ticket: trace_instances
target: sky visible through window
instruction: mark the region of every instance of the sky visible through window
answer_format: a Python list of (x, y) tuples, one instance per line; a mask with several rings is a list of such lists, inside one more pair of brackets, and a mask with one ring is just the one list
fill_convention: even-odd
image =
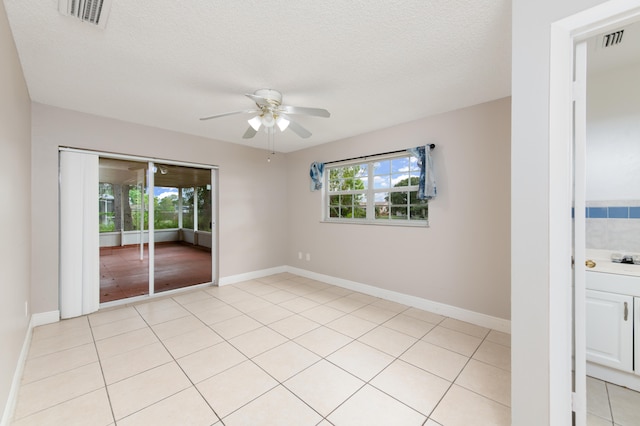
[[(379, 161), (374, 163), (374, 189), (385, 189), (393, 187), (402, 181), (414, 177), (419, 177), (419, 168), (416, 157), (412, 156)], [(375, 193), (375, 201), (378, 202), (384, 201), (386, 193)]]
[(170, 196), (174, 196), (178, 199), (178, 189), (176, 188), (160, 187), (154, 187), (154, 197), (162, 199), (163, 198)]

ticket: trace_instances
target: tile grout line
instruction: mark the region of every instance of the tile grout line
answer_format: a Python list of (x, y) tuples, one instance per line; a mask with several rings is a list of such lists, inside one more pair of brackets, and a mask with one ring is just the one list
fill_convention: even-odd
[[(448, 317), (443, 317), (437, 324), (429, 323), (434, 325), (434, 327), (423, 335), (422, 337), (418, 338), (417, 338), (416, 342), (415, 342), (402, 352), (401, 354), (394, 358), (394, 361), (393, 361), (387, 366), (382, 370), (375, 375), (368, 381), (367, 381), (351, 395), (330, 413), (326, 416), (328, 416), (339, 407), (343, 404), (355, 394), (368, 384), (378, 390), (384, 393), (395, 400), (411, 409), (415, 411), (416, 410), (411, 407), (410, 407), (403, 402), (388, 394), (384, 391), (376, 387), (370, 383), (373, 380), (380, 374), (388, 368), (394, 362), (401, 359), (399, 358), (412, 347), (419, 341), (420, 341), (437, 327), (440, 326), (449, 330), (461, 333), (462, 334), (473, 337), (478, 337), (471, 334), (468, 334), (464, 332), (451, 328), (447, 327), (442, 324)], [(402, 311), (396, 312), (394, 316), (393, 316), (381, 323), (377, 324), (374, 328), (363, 333), (357, 337), (356, 338), (346, 335), (345, 336), (350, 338), (354, 340), (351, 340), (353, 341), (346, 344), (332, 352), (332, 354), (338, 351), (339, 350), (345, 346), (354, 342), (354, 341), (358, 341), (360, 343), (368, 346), (376, 350), (380, 350), (379, 349), (360, 341), (359, 339), (377, 328), (385, 326), (383, 325), (392, 319), (397, 317), (410, 308), (408, 307)], [(280, 385), (281, 385), (303, 402), (308, 406), (308, 404), (297, 395), (290, 390), (284, 383), (279, 381), (260, 366), (252, 359), (253, 357), (250, 358), (245, 354), (238, 348), (232, 344), (229, 340), (221, 336), (220, 336), (223, 340), (224, 341), (233, 347), (245, 356), (250, 360), (258, 367), (267, 374), (275, 380)], [(443, 395), (443, 396), (438, 403), (434, 407), (434, 408), (430, 414), (433, 412), (439, 403), (444, 397), (450, 389), (454, 383), (455, 381), (462, 372), (479, 348), (484, 341), (485, 341), (491, 330), (489, 328), (489, 331), (487, 332), (482, 340), (471, 356), (468, 357), (467, 361), (464, 366), (453, 381), (447, 390)], [(292, 339), (288, 337), (283, 335), (276, 330), (268, 326), (271, 324), (266, 324), (259, 321), (262, 325), (262, 326), (266, 327), (275, 332), (281, 335), (287, 339), (287, 340), (288, 341), (283, 343), (254, 356), (258, 356), (263, 353), (267, 352), (276, 348), (288, 342), (292, 342), (299, 345), (299, 344)], [(339, 368), (349, 374), (353, 376), (353, 375), (353, 374), (345, 370), (341, 367), (335, 364), (328, 360), (326, 360), (326, 357), (321, 357), (321, 359), (315, 362), (309, 366), (298, 372), (293, 376), (292, 377), (306, 370), (319, 362), (324, 359), (325, 360), (335, 366)], [(355, 310), (350, 313), (344, 313), (343, 311), (343, 315), (331, 321), (334, 321), (340, 318), (342, 318), (348, 315), (352, 315), (353, 313), (354, 312), (365, 307), (369, 306), (373, 306), (374, 301), (364, 305), (361, 307)], [(275, 387), (270, 389), (264, 393), (258, 396), (252, 400), (248, 402), (241, 407), (240, 407), (236, 410), (234, 410), (234, 412), (240, 409), (251, 402), (267, 393), (275, 388)], [(317, 306), (316, 307), (312, 307), (299, 312), (299, 313), (289, 311), (292, 312), (292, 316), (295, 315), (299, 315), (303, 312), (305, 312), (316, 308)], [(239, 311), (244, 315), (251, 317), (251, 311), (245, 312)], [(312, 300), (314, 302), (318, 304), (318, 306), (323, 306), (330, 302), (331, 301), (328, 301), (324, 303), (320, 303)], [(314, 328), (314, 329), (304, 333), (299, 336), (296, 336), (296, 338), (311, 332), (317, 329), (318, 328)], [(410, 337), (414, 337), (410, 335), (408, 335), (400, 331), (390, 329), (388, 330), (396, 331), (400, 333), (404, 334)], [(238, 337), (244, 334), (246, 334), (254, 330), (251, 330), (234, 337), (232, 338)], [(205, 323), (201, 320), (200, 321), (206, 326), (211, 329), (210, 325)], [(424, 371), (425, 371), (430, 374), (434, 374), (419, 367), (416, 367)], [(233, 305), (223, 301), (221, 301), (229, 306), (234, 307)], [(326, 326), (326, 324), (319, 324), (320, 328)], [(486, 396), (478, 394), (479, 395), (490, 400), (491, 400), (491, 398), (487, 398)], [(253, 297), (257, 297), (264, 300), (262, 296), (255, 296)], [(195, 316), (194, 312), (189, 311), (191, 315)], [(175, 301), (175, 298), (174, 301), (184, 307), (180, 302)], [(333, 330), (339, 333), (344, 335), (344, 334), (336, 330)], [(487, 365), (492, 365), (479, 361), (480, 362)], [(364, 319), (357, 316), (354, 317), (362, 319)], [(278, 304), (273, 304), (274, 306), (278, 306)], [(354, 376), (360, 380), (363, 380), (359, 378), (355, 376)], [(427, 421), (429, 419), (428, 415), (427, 417)], [(242, 291), (246, 291), (246, 290), (241, 289)], [(306, 298), (303, 296), (298, 296), (301, 297)], [(448, 350), (450, 350), (446, 348), (442, 348)], [(222, 372), (220, 372), (216, 374), (220, 374)], [(500, 403), (497, 401), (493, 401), (498, 403)], [(326, 417), (322, 417), (325, 419), (326, 421)], [(413, 364), (408, 363), (412, 366)], [(309, 407), (313, 409), (314, 408), (309, 406)], [(212, 331), (214, 331), (215, 332), (216, 331), (212, 329)], [(330, 354), (326, 356), (330, 356), (331, 354)], [(406, 362), (406, 361), (401, 360), (401, 361)], [(323, 290), (319, 290), (317, 291), (321, 291)], [(347, 296), (343, 296), (341, 297), (345, 297)], [(310, 318), (304, 317), (308, 319)], [(420, 319), (414, 318), (418, 320)], [(310, 320), (314, 322), (316, 321)], [(211, 296), (214, 297), (215, 299), (215, 296)], [(184, 308), (187, 309), (188, 311), (188, 308)], [(305, 349), (307, 348), (302, 347)], [(422, 413), (419, 414), (423, 415)], [(438, 377), (437, 374), (436, 377)], [(247, 291), (248, 294), (249, 292)], [(220, 300), (222, 299), (217, 299)], [(335, 300), (337, 299), (332, 299)], [(385, 308), (380, 308), (383, 309)], [(438, 346), (440, 345), (435, 345)], [(389, 355), (391, 354), (386, 354)], [(229, 367), (232, 368), (234, 367)], [(495, 367), (498, 368), (500, 367)], [(230, 412), (229, 415), (231, 414)]]
[[(317, 361), (297, 372), (292, 376), (287, 378), (285, 382), (299, 374), (324, 360), (346, 372), (348, 374), (362, 381), (360, 378), (345, 370), (341, 367), (334, 364), (325, 357), (318, 355), (296, 342), (292, 339), (287, 336), (282, 335), (288, 340), (268, 350), (247, 359), (259, 368), (272, 378), (279, 384), (274, 387), (268, 390), (262, 394), (249, 401), (224, 417), (227, 417), (232, 414), (241, 409), (252, 402), (279, 386), (281, 386), (293, 395), (311, 409), (319, 415), (325, 420), (330, 423), (332, 423), (326, 418), (359, 391), (366, 386), (368, 382), (364, 382), (362, 386), (361, 386), (333, 410), (328, 414), (324, 416), (316, 410), (305, 401), (298, 395), (286, 386), (284, 382), (282, 382), (272, 375), (252, 359), (260, 355), (283, 345), (289, 342), (293, 343), (312, 353), (321, 357)], [(350, 336), (344, 335), (354, 340), (337, 349), (327, 356), (331, 355), (339, 350), (343, 347), (356, 341), (358, 339), (354, 339)], [(321, 327), (326, 326), (323, 324), (319, 324), (320, 327), (315, 328), (295, 337), (296, 338), (311, 332)], [(298, 296), (306, 299), (318, 304), (318, 306), (323, 306), (331, 301), (323, 303), (319, 303), (310, 299), (305, 298), (303, 294), (303, 296)], [(293, 315), (300, 315), (301, 312), (305, 312), (312, 309), (314, 309), (317, 307), (313, 307), (300, 311), (299, 313), (293, 312)], [(269, 326), (269, 324), (264, 324), (262, 325), (277, 333), (283, 335)], [(232, 343), (225, 339), (226, 342), (241, 352), (240, 349), (236, 348)], [(350, 314), (351, 313), (345, 313), (340, 317), (333, 320), (336, 320)], [(360, 337), (370, 331), (370, 330), (359, 336)], [(250, 313), (243, 313), (246, 315), (250, 316)], [(372, 302), (362, 307), (371, 305)], [(341, 334), (339, 331), (333, 330)], [(314, 322), (316, 321), (309, 319)], [(302, 315), (304, 318), (307, 318)]]
[(611, 421), (612, 425), (616, 425), (611, 401), (611, 395), (610, 397), (608, 382), (604, 381), (606, 394), (607, 396), (607, 401), (611, 418)]
[[(388, 394), (384, 391), (378, 388), (371, 384), (372, 379), (373, 380), (380, 374), (384, 371), (392, 364), (398, 360), (400, 360), (400, 357), (407, 351), (416, 344), (437, 327), (440, 326), (449, 330), (457, 332), (473, 337), (478, 337), (471, 334), (466, 333), (452, 328), (447, 327), (441, 324), (449, 317), (444, 317), (436, 324), (434, 324), (434, 327), (423, 335), (423, 336), (419, 338), (399, 355), (395, 357), (393, 361), (370, 379), (367, 381), (359, 388), (344, 401), (335, 408), (328, 414), (323, 419), (328, 421), (327, 417), (345, 403), (359, 391), (367, 385), (369, 385), (400, 403), (414, 411), (418, 412), (420, 415), (424, 415), (416, 410), (412, 407), (408, 406), (407, 404)], [(396, 317), (400, 315), (407, 310), (411, 308), (407, 306), (407, 308), (401, 311), (397, 312), (391, 317), (381, 323), (375, 323), (377, 324), (374, 328), (363, 333), (355, 338), (350, 337), (352, 336), (344, 335), (354, 340), (331, 352), (334, 353), (357, 340), (360, 343), (368, 346), (374, 349), (379, 351), (380, 349), (374, 347), (364, 342), (361, 342), (359, 339), (379, 327), (384, 327), (384, 324)], [(488, 330), (484, 337), (481, 341), (477, 348), (476, 348), (471, 356), (469, 356), (465, 365), (461, 370), (456, 377), (452, 383), (451, 381), (449, 387), (440, 400), (434, 407), (433, 411), (452, 386), (457, 378), (461, 373), (467, 365), (479, 348), (489, 334), (492, 329), (488, 329)], [(328, 362), (344, 371), (352, 376), (353, 374), (345, 370), (341, 367), (333, 363), (325, 357), (320, 357), (322, 358), (311, 365), (296, 373), (293, 377), (298, 374), (304, 371), (323, 360), (323, 359)], [(341, 316), (331, 321), (333, 321), (342, 318), (348, 315), (353, 315), (353, 312), (355, 312), (360, 309), (367, 307), (372, 306), (377, 302), (374, 300), (360, 307), (349, 313), (345, 313)], [(276, 381), (295, 395), (299, 399), (306, 404), (306, 402), (288, 388), (287, 388), (285, 384), (280, 382), (276, 379)], [(317, 307), (313, 307), (293, 314), (298, 314), (299, 316), (302, 312), (306, 312)], [(323, 306), (332, 301), (329, 301), (322, 303), (317, 302), (313, 300), (312, 301), (319, 304), (319, 306)], [(396, 331), (400, 333), (404, 334), (410, 337), (414, 337), (415, 336), (408, 335), (400, 331), (390, 329), (388, 330)], [(286, 336), (283, 336), (288, 338), (292, 343), (298, 343), (290, 339)], [(429, 416), (426, 416), (425, 422), (429, 420)], [(320, 324), (321, 327), (326, 326), (326, 324)], [(365, 319), (355, 315), (356, 318)], [(311, 299), (306, 298), (304, 295), (299, 297), (302, 297), (311, 300)], [(250, 316), (250, 312), (244, 313)], [(339, 333), (345, 335), (339, 331), (333, 330)], [(424, 370), (422, 370), (430, 374), (434, 374)], [(488, 399), (492, 399), (485, 397), (487, 396), (479, 395)], [(336, 300), (342, 298), (340, 297), (332, 300)], [(307, 332), (308, 334), (314, 330), (311, 330)], [(355, 377), (360, 380), (363, 380), (358, 377), (354, 376)], [(264, 372), (271, 376), (267, 371)], [(377, 307), (381, 309), (386, 309), (381, 307)], [(268, 323), (264, 325), (268, 327)], [(387, 354), (383, 350), (381, 352)], [(257, 363), (256, 365), (261, 368)], [(346, 295), (341, 297), (347, 297)], [(450, 350), (446, 348), (442, 349)], [(295, 338), (300, 337), (299, 335)], [(408, 363), (412, 366), (413, 364)], [(312, 294), (311, 292), (307, 294)], [(274, 348), (268, 350), (276, 349)], [(308, 319), (310, 318), (304, 317)], [(272, 329), (273, 331), (277, 331)], [(307, 333), (303, 333), (303, 335)], [(278, 345), (277, 347), (282, 345)], [(330, 354), (326, 356), (330, 356)], [(421, 369), (420, 367), (416, 367)], [(231, 344), (230, 342), (227, 343)], [(401, 361), (406, 362), (402, 360), (401, 360)], [(437, 375), (434, 376), (438, 377)], [(321, 291), (323, 290), (318, 290)], [(263, 296), (258, 296), (261, 297)], [(433, 323), (428, 323), (431, 324)], [(440, 345), (435, 345), (438, 346)], [(265, 351), (266, 352), (269, 350)], [(491, 364), (486, 364), (489, 365)], [(288, 380), (291, 378), (287, 379)], [(496, 402), (498, 401), (493, 401)], [(314, 407), (309, 407), (312, 408)]]
[[(231, 343), (228, 339), (221, 335), (211, 328), (209, 324), (204, 323), (203, 321), (198, 318), (205, 326), (209, 328), (222, 338), (224, 342), (228, 344), (238, 351), (247, 358), (247, 361), (251, 361), (252, 363), (266, 374), (276, 381), (277, 385), (267, 390), (263, 393), (257, 396), (236, 409), (225, 416), (225, 418), (238, 411), (247, 405), (261, 397), (279, 386), (282, 386), (290, 392), (297, 398), (315, 412), (317, 413), (317, 411), (303, 400), (296, 394), (294, 393), (281, 382), (264, 369), (253, 360), (253, 358), (258, 356), (264, 353), (290, 342), (300, 346), (297, 342), (295, 342), (291, 339), (272, 329), (267, 325), (260, 322), (256, 320), (258, 322), (264, 327), (266, 327), (275, 332), (281, 335), (288, 340), (284, 342), (272, 348), (265, 351), (260, 354), (254, 355), (254, 357), (249, 357), (245, 354), (238, 348)], [(220, 417), (216, 411), (211, 406), (206, 398), (201, 394), (199, 390), (195, 384), (182, 368), (178, 362), (168, 350), (166, 347), (165, 347), (181, 370), (182, 370), (185, 375), (196, 389), (201, 396), (207, 403), (214, 412), (218, 418), (220, 422), (224, 425), (224, 421), (222, 417)], [(212, 376), (203, 380), (203, 381), (222, 373), (241, 364), (239, 363), (215, 374)], [(251, 330), (236, 336), (233, 336), (231, 339), (235, 338), (254, 330)], [(311, 365), (302, 370), (303, 371), (319, 362), (322, 358)], [(248, 312), (244, 312), (240, 311), (243, 315), (250, 316)], [(225, 303), (235, 309), (235, 307), (228, 303), (223, 301)], [(257, 296), (253, 296), (264, 300), (262, 296)], [(291, 316), (298, 315), (294, 311)], [(189, 312), (194, 316), (195, 316), (190, 310)], [(265, 285), (269, 285), (271, 284), (266, 284), (262, 283)], [(319, 413), (318, 413), (321, 417), (323, 416)], [(161, 342), (160, 338), (156, 335)], [(176, 303), (181, 303), (176, 301)], [(155, 334), (153, 330), (151, 331)], [(239, 290), (246, 291), (241, 289)], [(307, 349), (303, 347), (304, 349), (309, 350)], [(249, 293), (251, 292), (246, 292)], [(214, 297), (216, 296), (211, 296)], [(222, 299), (217, 299), (220, 300)], [(163, 345), (164, 347), (164, 342)], [(297, 374), (300, 372), (296, 373)]]
[[(12, 418), (11, 422), (22, 420), (60, 405), (99, 390), (101, 388), (97, 388), (86, 392), (69, 399), (57, 403), (48, 407), (43, 408), (18, 418)], [(38, 379), (23, 385), (30, 385), (38, 382), (44, 380), (67, 373), (76, 369), (88, 366), (96, 362), (96, 360), (85, 364)], [(87, 317), (87, 325), (91, 333), (92, 338), (92, 342), (86, 343), (56, 351), (36, 357), (34, 358), (51, 355), (68, 350), (77, 348), (84, 345), (93, 344), (95, 350), (95, 343), (89, 322)], [(97, 355), (97, 348), (96, 350), (96, 355), (99, 364), (99, 359)], [(60, 337), (58, 336), (52, 336), (51, 338)], [(31, 359), (27, 355), (27, 360)], [(100, 365), (101, 375), (102, 373), (102, 369)], [(105, 393), (106, 391), (106, 384), (105, 386)], [(104, 376), (103, 381), (104, 383)]]
[[(366, 384), (381, 392), (412, 410), (426, 417), (422, 424), (424, 425), (429, 419), (429, 415), (426, 415), (393, 396), (371, 383), (372, 381), (386, 370), (393, 364), (398, 361), (404, 362), (427, 373), (435, 376), (447, 381), (449, 381), (435, 374), (425, 370), (399, 358), (412, 348), (446, 319), (448, 317), (444, 317), (439, 323), (434, 325), (432, 329), (426, 332), (412, 344), (403, 351), (391, 362), (384, 368), (370, 379)], [(383, 327), (385, 323), (398, 316), (410, 308), (407, 308), (381, 324), (377, 327)], [(366, 345), (365, 341), (360, 343), (362, 343)], [(442, 396), (446, 395), (446, 391)], [(379, 350), (381, 349), (373, 348)]]
[[(264, 351), (251, 357), (248, 356), (235, 346), (228, 340), (224, 337), (220, 336), (225, 342), (237, 350), (258, 368), (270, 377), (277, 383), (274, 387), (270, 388), (261, 394), (250, 400), (226, 415), (225, 418), (229, 417), (229, 416), (245, 407), (249, 404), (270, 392), (279, 386), (281, 386), (293, 395), (311, 409), (319, 415), (324, 418), (320, 413), (319, 413), (305, 401), (301, 399), (298, 395), (293, 392), (287, 387), (282, 382), (267, 371), (261, 366), (255, 362), (253, 358), (261, 355), (269, 351), (277, 348), (285, 344), (290, 342), (296, 344), (304, 349), (308, 350), (294, 341), (288, 337), (271, 328), (266, 324), (264, 324), (258, 321), (264, 327), (268, 328), (288, 340), (274, 347)], [(303, 371), (320, 362), (324, 358), (322, 358), (295, 374), (298, 374)], [(242, 364), (239, 363), (204, 380), (206, 380), (215, 376), (236, 366)], [(254, 330), (251, 330), (236, 336), (233, 336), (230, 340), (234, 338), (239, 337)], [(218, 417), (223, 424), (224, 425), (223, 419), (219, 415)], [(243, 315), (251, 316), (248, 313), (243, 312)], [(291, 316), (299, 314), (293, 312)], [(262, 296), (255, 296), (259, 297), (264, 300)], [(271, 285), (267, 284), (263, 283), (265, 285)], [(275, 303), (274, 306), (278, 306)], [(288, 377), (285, 381), (289, 379)], [(252, 317), (252, 319), (256, 319)], [(310, 332), (314, 330), (310, 330)]]
[[(376, 305), (382, 299), (371, 296), (365, 294), (367, 302), (363, 302), (363, 298), (351, 298), (356, 302), (362, 302), (363, 305), (348, 312), (327, 305), (338, 300), (345, 299), (354, 294), (361, 294), (355, 290), (324, 301), (319, 301), (307, 296), (326, 291), (332, 286), (314, 287), (308, 284), (295, 280), (295, 276), (284, 278), (281, 281), (277, 280), (267, 283), (256, 279), (255, 281), (261, 285), (273, 288), (273, 290), (267, 293), (257, 294), (251, 292), (240, 287), (236, 289), (245, 293), (252, 298), (266, 302), (271, 306), (278, 307), (286, 310), (292, 314), (289, 316), (269, 323), (259, 320), (251, 314), (259, 309), (244, 311), (235, 308), (235, 303), (240, 303), (243, 301), (233, 302), (228, 302), (205, 290), (200, 289), (197, 291), (205, 291), (211, 298), (221, 302), (226, 306), (236, 309), (241, 313), (237, 316), (246, 316), (261, 325), (258, 328), (247, 331), (229, 338), (225, 338), (211, 326), (227, 320), (224, 320), (208, 324), (187, 307), (190, 303), (182, 303), (175, 299), (176, 295), (168, 295), (166, 299), (156, 300), (171, 300), (187, 312), (186, 316), (170, 319), (154, 324), (154, 326), (182, 318), (193, 317), (222, 339), (220, 343), (225, 342), (239, 352), (245, 358), (274, 380), (276, 385), (250, 400), (226, 415), (225, 418), (238, 411), (280, 386), (299, 400), (314, 412), (318, 414), (322, 419), (320, 423), (324, 421), (331, 423), (328, 419), (329, 416), (341, 407), (355, 395), (368, 385), (406, 407), (424, 416), (424, 414), (375, 386), (371, 382), (379, 376), (393, 364), (400, 360), (410, 365), (436, 377), (440, 377), (439, 376), (401, 359), (402, 356), (435, 329), (439, 327), (473, 337), (479, 337), (456, 329), (448, 327), (442, 323), (450, 317), (442, 316), (442, 319), (436, 324), (405, 314), (412, 307), (408, 306), (404, 309), (399, 311)], [(318, 364), (323, 360), (351, 376), (363, 382), (359, 387), (330, 412), (325, 416), (317, 411), (297, 394), (287, 387), (285, 382)], [(361, 344), (381, 352), (392, 357), (392, 361), (374, 375), (369, 380), (364, 380), (327, 359), (330, 356), (356, 341)], [(254, 361), (255, 358), (267, 352), (277, 348), (290, 342), (310, 352), (320, 358), (281, 382)], [(263, 327), (283, 337), (285, 341), (271, 348), (254, 355), (250, 357), (231, 342), (231, 340), (262, 328)], [(380, 327), (412, 338), (416, 340), (396, 356), (388, 353), (365, 342), (359, 340), (364, 336), (380, 328)], [(325, 328), (348, 338), (348, 342), (342, 345), (323, 356), (299, 343), (294, 340), (321, 328)], [(137, 308), (143, 304), (157, 302), (155, 301), (145, 301), (143, 302), (123, 305), (117, 308), (132, 307), (136, 313), (143, 321), (147, 329), (151, 331), (158, 341), (168, 353), (171, 358), (165, 365), (171, 362), (175, 363), (189, 381), (191, 387), (195, 388), (198, 393), (219, 420), (220, 424), (225, 425), (224, 421), (214, 409), (198, 388), (195, 382), (189, 377), (176, 358), (156, 332), (153, 327)], [(306, 319), (319, 326), (291, 338), (272, 328), (273, 324), (285, 319), (298, 316)], [(347, 316), (374, 323), (375, 327), (360, 334), (355, 338), (343, 333), (328, 326), (331, 323)], [(420, 337), (416, 337), (403, 331), (385, 326), (389, 321), (400, 316), (404, 315), (409, 318), (429, 324), (434, 326)], [(469, 364), (471, 360), (485, 341), (493, 343), (505, 347), (509, 347), (487, 339), (492, 330), (489, 329), (471, 355), (467, 359), (460, 371), (449, 385), (446, 390), (430, 412), (422, 424), (424, 425), (429, 421), (430, 417), (451, 389), (464, 370)], [(341, 312), (339, 316), (326, 323), (319, 322), (302, 314), (322, 306)], [(394, 312), (392, 316), (381, 322), (371, 321), (353, 313), (369, 307)], [(112, 417), (115, 423), (115, 416), (102, 365), (102, 359), (99, 354), (97, 348), (97, 342), (93, 333), (93, 327), (87, 315), (87, 322), (89, 326), (92, 339), (93, 347), (96, 352), (104, 386), (110, 407)], [(315, 306), (305, 308), (297, 312), (280, 305), (290, 300), (294, 300), (299, 298), (312, 302)], [(272, 284), (277, 284), (288, 281), (295, 285), (308, 286), (314, 290), (300, 295), (289, 291), (285, 288), (281, 288)], [(272, 302), (264, 297), (279, 291), (283, 291), (291, 294), (295, 297), (276, 303)], [(165, 397), (126, 416), (125, 418), (130, 416), (169, 398), (187, 389), (185, 388), (171, 395)], [(207, 380), (230, 369), (242, 363), (238, 363), (203, 380)], [(482, 397), (499, 404), (505, 405), (499, 402), (471, 390), (466, 389)], [(497, 368), (503, 371), (509, 371), (483, 361), (475, 360), (483, 364)], [(116, 337), (134, 331), (141, 329), (130, 330), (108, 337), (109, 338)], [(133, 375), (121, 380), (124, 380), (158, 367), (156, 366)], [(185, 355), (186, 356), (190, 355), (214, 346), (215, 344)], [(429, 343), (449, 351), (450, 350), (434, 343)], [(104, 323), (107, 324), (119, 321), (115, 320)], [(211, 286), (213, 287), (220, 288), (219, 286)], [(66, 347), (64, 350), (71, 349)], [(177, 296), (185, 295), (184, 293)], [(198, 302), (196, 300), (191, 303)]]
[[(446, 391), (435, 406), (427, 418), (429, 419), (443, 400), (449, 392), (457, 380), (473, 358), (473, 357), (487, 337), (490, 332), (489, 330), (478, 346), (474, 351), (468, 358), (464, 365), (460, 371), (453, 380), (450, 385)], [(484, 398), (499, 404), (505, 407), (510, 408), (510, 407), (500, 402), (486, 396), (478, 393), (461, 385), (457, 385), (471, 392)]]
[(95, 337), (93, 333), (93, 327), (89, 318), (87, 315), (87, 320), (92, 338), (94, 347), (98, 361), (98, 364), (100, 368), (100, 371), (104, 385), (105, 394), (107, 395), (107, 400), (109, 404), (109, 407), (113, 421), (114, 426), (116, 424), (116, 420), (110, 393), (106, 382), (106, 378), (104, 375), (104, 370), (102, 364), (102, 360), (98, 351), (97, 344)]
[[(257, 367), (271, 378), (276, 381), (277, 385), (252, 399), (225, 416), (225, 418), (231, 415), (279, 386), (281, 386), (293, 395), (308, 407), (319, 415), (324, 421), (324, 416), (312, 407), (299, 396), (290, 389), (282, 382), (267, 371), (254, 360), (254, 358), (290, 342), (299, 346), (315, 355), (320, 356), (299, 344), (289, 337), (284, 335), (273, 329), (266, 324), (261, 324), (265, 327), (279, 334), (288, 340), (274, 347), (253, 356), (254, 357), (249, 357), (241, 351), (241, 350), (225, 339), (226, 342), (248, 358), (248, 361), (252, 362)], [(298, 374), (312, 367), (324, 359), (322, 356), (321, 358), (285, 380), (286, 381)], [(287, 317), (288, 318), (294, 315), (300, 315), (294, 312), (291, 316)], [(232, 338), (238, 337), (246, 333), (241, 334)], [(307, 332), (308, 333), (316, 329), (316, 328)], [(297, 338), (307, 333), (303, 333)], [(249, 315), (248, 313), (244, 315)]]
[[(381, 389), (370, 383), (384, 371), (395, 362), (399, 360), (402, 355), (421, 340), (420, 338), (406, 349), (385, 367), (368, 380), (366, 381), (356, 376), (342, 367), (325, 358), (326, 361), (350, 375), (364, 382), (364, 384), (360, 387), (329, 413), (324, 419), (329, 422), (328, 417), (342, 406), (358, 392), (368, 385), (381, 392), (410, 409), (422, 415), (425, 415)], [(356, 338), (352, 338), (353, 341), (345, 345), (328, 355), (327, 357), (344, 347), (356, 341), (370, 347), (387, 355), (391, 355), (379, 349), (358, 340), (360, 338), (379, 327), (383, 327), (383, 324), (387, 322), (401, 314), (409, 308), (408, 308), (403, 311), (399, 312), (395, 315), (372, 329), (365, 332)], [(426, 336), (431, 330), (422, 335), (422, 337)], [(423, 424), (429, 419), (427, 415)], [(370, 304), (365, 306), (370, 306)]]
[[(207, 405), (222, 424), (224, 426), (224, 423), (221, 418), (216, 411), (210, 404), (208, 400), (202, 394), (196, 385), (191, 378), (184, 370), (180, 364), (171, 352), (166, 346), (162, 339), (158, 336), (156, 332), (143, 316), (143, 318), (143, 320), (149, 329), (154, 335), (170, 356), (172, 360), (171, 362), (175, 364), (180, 370), (191, 384), (191, 387), (195, 389)], [(127, 417), (132, 415), (156, 404), (178, 394), (187, 389), (182, 389), (175, 393), (167, 396), (158, 401), (157, 401), (152, 404), (126, 416)], [(174, 297), (168, 297), (172, 300), (179, 305), (182, 306), (179, 302), (175, 301)], [(190, 315), (196, 318), (202, 322), (201, 320), (194, 315), (189, 311)], [(137, 308), (134, 307), (138, 313), (139, 312)], [(204, 322), (203, 324), (208, 327)], [(164, 365), (169, 363), (165, 363)], [(140, 316), (142, 317), (141, 313)]]
[[(462, 373), (472, 358), (473, 354), (467, 359), (467, 360), (456, 376), (450, 383), (450, 384), (447, 389), (435, 405), (427, 417), (427, 419), (430, 419), (433, 414), (449, 392), (452, 388), (455, 383), (455, 382)], [(474, 355), (477, 350), (477, 347), (474, 353)], [(478, 347), (482, 344), (482, 341)]]
[[(166, 365), (173, 362), (178, 366), (192, 384), (193, 387), (195, 387), (194, 383), (184, 371), (173, 355), (168, 349), (162, 340), (153, 329), (151, 324), (149, 324), (142, 314), (137, 308), (136, 306), (142, 305), (144, 304), (157, 302), (161, 300), (168, 300), (170, 299), (182, 307), (184, 307), (181, 304), (173, 299), (173, 296), (166, 296), (168, 297), (159, 300), (148, 302), (138, 303), (130, 305), (125, 305), (121, 307), (123, 308), (126, 306), (132, 307), (145, 323), (145, 327), (151, 331), (158, 341), (142, 346), (143, 347), (149, 346), (153, 344), (160, 343), (164, 348), (172, 359), (172, 360), (154, 367), (144, 370), (128, 377), (122, 379), (113, 383), (118, 383), (122, 381), (139, 375), (154, 369), (161, 366)], [(142, 408), (126, 416), (128, 417), (149, 407), (159, 402), (167, 399), (187, 389), (183, 389), (173, 394), (163, 398), (148, 406)], [(175, 320), (187, 317), (188, 316), (192, 316), (202, 322), (202, 321), (191, 312), (189, 310), (189, 315), (185, 315), (184, 317), (180, 317), (161, 322), (153, 325), (161, 324)], [(129, 332), (136, 331), (144, 328), (139, 328), (141, 329), (132, 330), (109, 337), (110, 338), (119, 336), (125, 334)], [(141, 348), (137, 348), (128, 351), (122, 352), (125, 353), (131, 352)], [(213, 408), (211, 408), (218, 418), (219, 420), (219, 417)], [(208, 405), (208, 402), (203, 396), (203, 398)], [(121, 309), (119, 307), (115, 309)], [(199, 391), (196, 386), (196, 390)], [(203, 323), (206, 327), (208, 326)]]

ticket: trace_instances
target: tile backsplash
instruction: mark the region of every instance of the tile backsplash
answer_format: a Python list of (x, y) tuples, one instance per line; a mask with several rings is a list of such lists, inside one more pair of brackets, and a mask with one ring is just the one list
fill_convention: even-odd
[(585, 214), (586, 220), (586, 248), (626, 252), (640, 253), (640, 200), (620, 200), (616, 201), (587, 201)]

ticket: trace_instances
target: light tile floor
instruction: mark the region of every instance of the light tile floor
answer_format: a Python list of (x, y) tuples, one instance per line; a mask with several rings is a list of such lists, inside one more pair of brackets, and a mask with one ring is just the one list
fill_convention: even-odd
[(599, 380), (591, 377), (587, 377), (587, 426), (635, 426), (640, 425), (640, 393), (617, 385)]
[(285, 273), (223, 287), (199, 289), (152, 301), (115, 308), (35, 328), (12, 425), (252, 425), (424, 425), (429, 426), (510, 425), (510, 335), (305, 278)]

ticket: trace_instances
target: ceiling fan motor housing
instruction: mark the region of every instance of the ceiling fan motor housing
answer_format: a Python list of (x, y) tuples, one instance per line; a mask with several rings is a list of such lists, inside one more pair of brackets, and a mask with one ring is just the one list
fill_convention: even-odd
[(275, 106), (281, 105), (282, 101), (282, 94), (276, 90), (270, 89), (259, 89), (254, 92), (254, 95), (260, 97), (265, 98), (266, 101)]

